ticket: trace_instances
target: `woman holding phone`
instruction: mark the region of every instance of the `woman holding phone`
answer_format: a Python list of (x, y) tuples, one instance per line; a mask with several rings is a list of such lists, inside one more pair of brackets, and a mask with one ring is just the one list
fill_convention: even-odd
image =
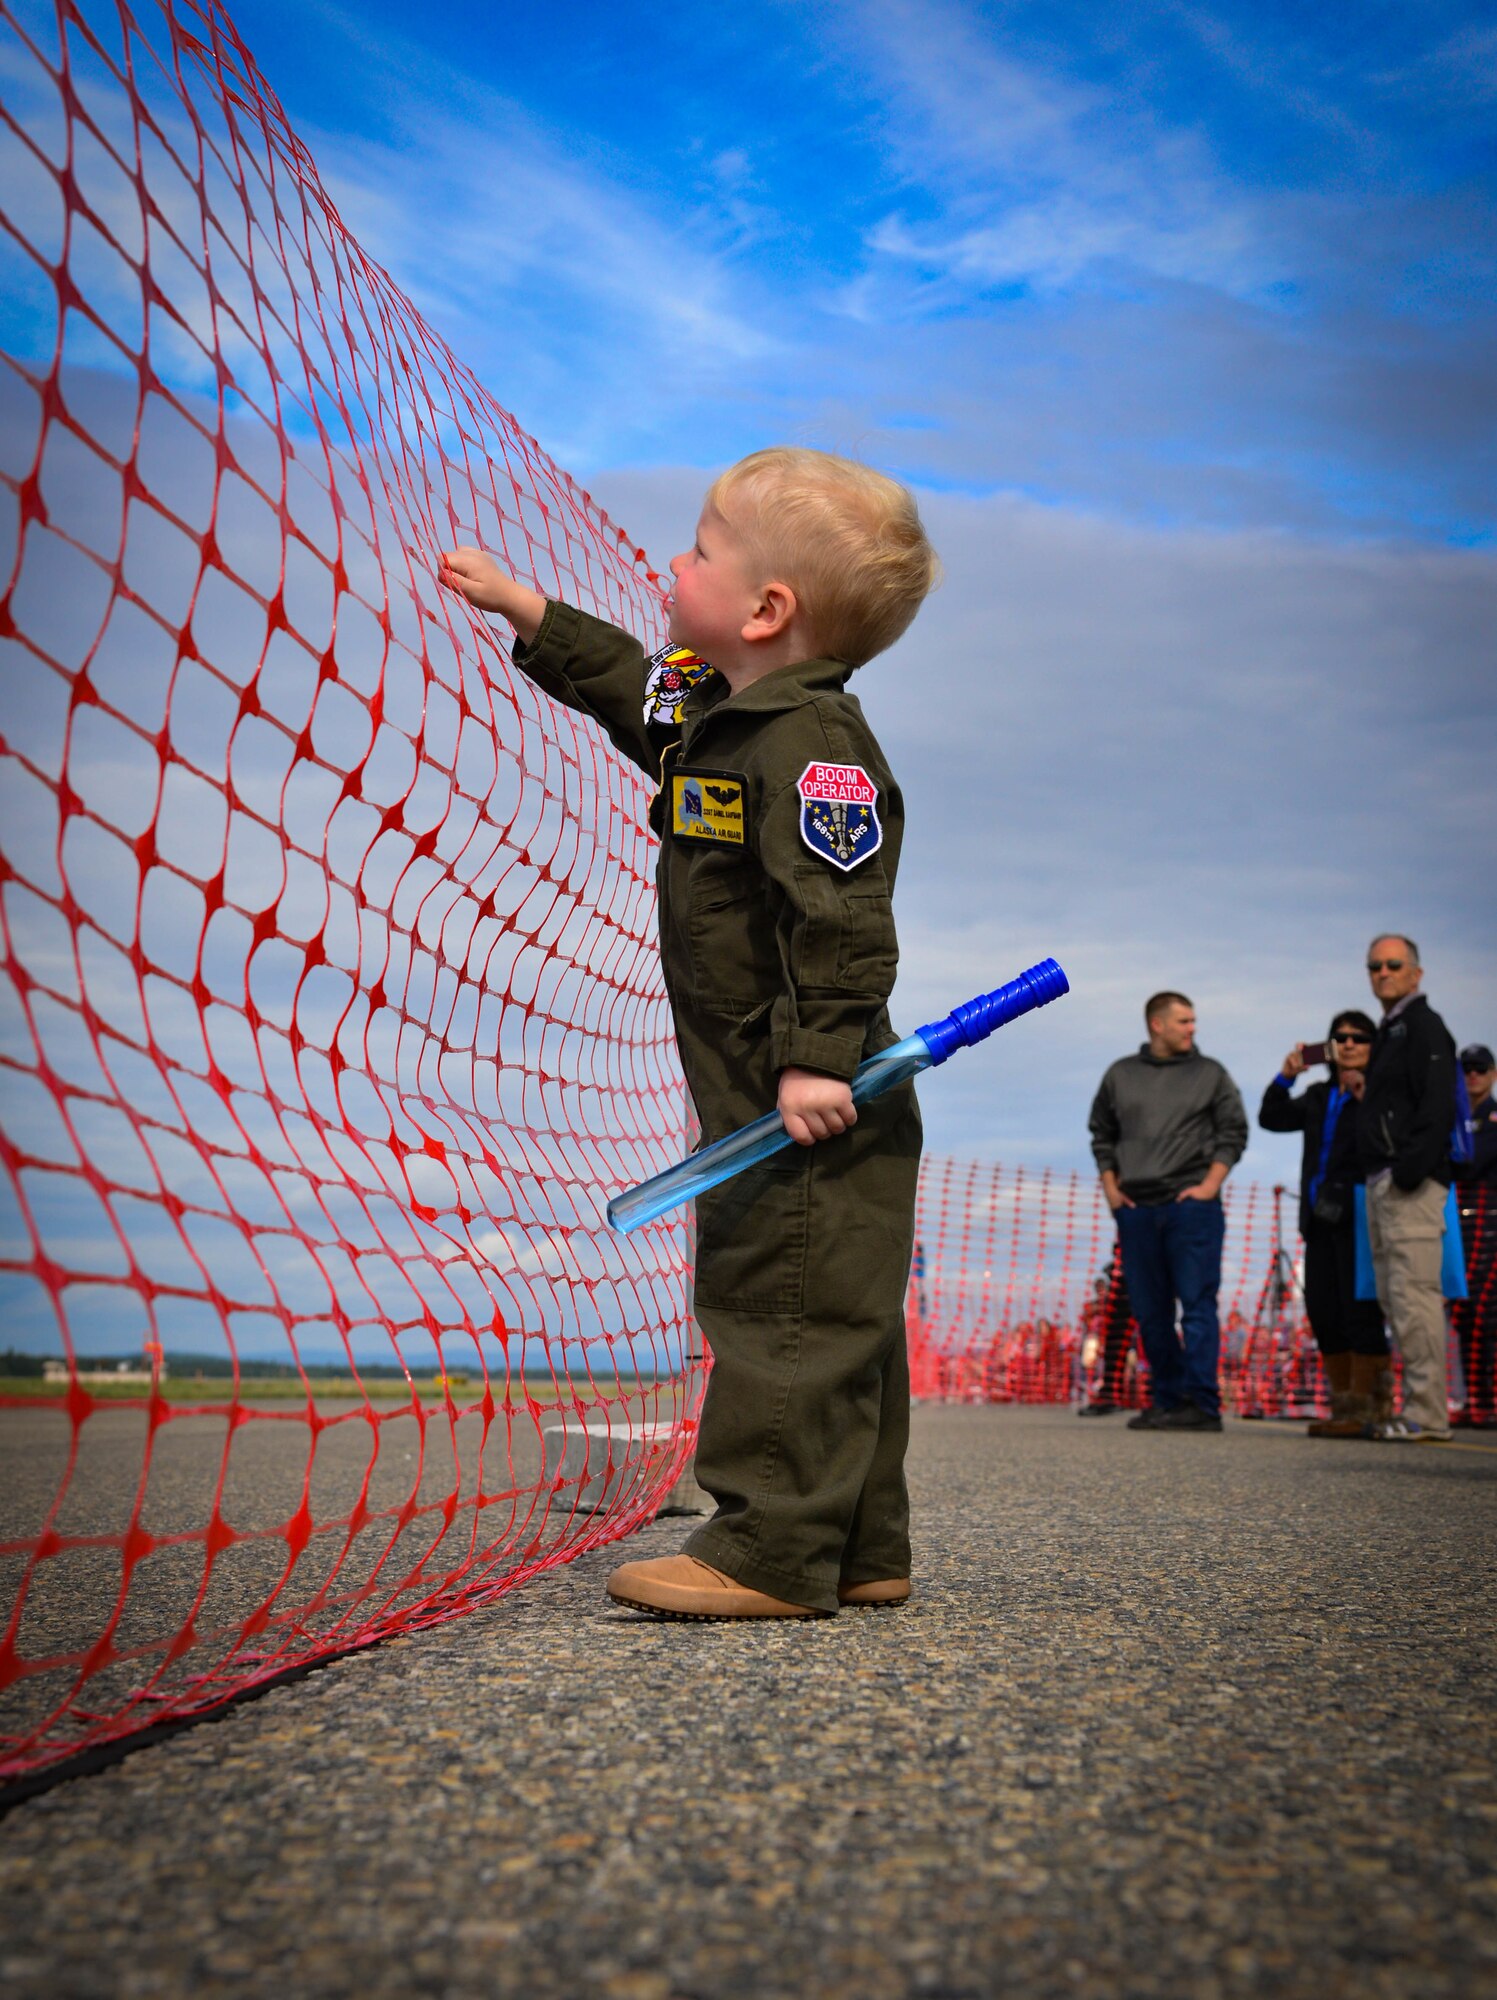
[[(1354, 1188), (1360, 1178), (1352, 1106), (1362, 1093), (1374, 1035), (1374, 1022), (1360, 1010), (1344, 1010), (1335, 1016), (1326, 1045), (1296, 1044), (1263, 1095), (1258, 1124), (1267, 1131), (1303, 1133), (1300, 1224), (1305, 1246), (1304, 1300), (1331, 1394), (1332, 1416), (1309, 1425), (1310, 1436), (1357, 1438), (1391, 1409), (1390, 1348), (1379, 1304), (1356, 1298)], [(1294, 1096), (1292, 1087), (1310, 1065), (1327, 1062), (1332, 1075)]]

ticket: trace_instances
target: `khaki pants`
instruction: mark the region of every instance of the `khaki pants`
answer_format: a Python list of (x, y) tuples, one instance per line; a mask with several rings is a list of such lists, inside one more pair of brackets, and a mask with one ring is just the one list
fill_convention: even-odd
[(1404, 1365), (1403, 1410), (1406, 1418), (1437, 1437), (1449, 1436), (1446, 1315), (1441, 1282), (1442, 1244), (1447, 1189), (1439, 1182), (1428, 1178), (1410, 1193), (1398, 1189), (1387, 1175), (1367, 1187), (1367, 1219), (1378, 1297)]

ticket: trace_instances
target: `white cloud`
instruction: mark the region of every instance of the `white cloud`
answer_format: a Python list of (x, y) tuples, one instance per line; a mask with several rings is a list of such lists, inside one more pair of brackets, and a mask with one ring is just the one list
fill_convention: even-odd
[(888, 134), (916, 204), (933, 193), (942, 212), (924, 225), (896, 211), (868, 232), (871, 272), (847, 296), (856, 311), (869, 311), (868, 286), (880, 273), (895, 286), (909, 281), (901, 265), (918, 272), (919, 300), (927, 309), (948, 306), (952, 296), (1003, 283), (1056, 290), (1107, 264), (1247, 294), (1283, 275), (1284, 260), (1254, 202), (1229, 182), (1193, 131), (1160, 125), (1144, 105), (1016, 57), (961, 5), (884, 0), (858, 13), (858, 43), (847, 59), (867, 64), (887, 102)]
[[(327, 183), (336, 200), (367, 219), (366, 237), (413, 276), (416, 302), (440, 323), (456, 313), (475, 322), (503, 315), (525, 288), (540, 281), (584, 297), (600, 328), (647, 333), (667, 358), (679, 360), (714, 351), (728, 366), (764, 354), (771, 342), (732, 308), (725, 276), (717, 261), (609, 182), (564, 157), (538, 136), (508, 137), (502, 116), (486, 127), (456, 119), (427, 138), (420, 191), (412, 190), (403, 157), (364, 140), (356, 150), (333, 141)], [(428, 217), (433, 199), (443, 207), (444, 228), (434, 234)]]
[[(888, 217), (869, 234), (868, 244), (876, 259), (897, 262), (914, 273), (919, 288), (910, 303), (928, 311), (970, 291), (1008, 284), (1056, 292), (1104, 266), (1132, 266), (1168, 278), (1199, 282), (1207, 273), (1236, 290), (1269, 275), (1250, 255), (1253, 235), (1242, 217), (1182, 218), (1162, 229), (1158, 218), (1139, 214), (1126, 199), (1109, 206), (1061, 189), (1040, 202), (1018, 203), (952, 235), (939, 228), (918, 231), (901, 218)], [(869, 285), (867, 279), (851, 296), (858, 317), (870, 314)]]
[(1444, 35), (1407, 67), (1379, 70), (1369, 80), (1390, 97), (1406, 101), (1412, 87), (1441, 108), (1467, 112), (1476, 107), (1487, 108), (1497, 97), (1497, 25), (1472, 19)]
[[(305, 130), (325, 188), (353, 234), (392, 274), (437, 332), (498, 391), (526, 429), (545, 427), (547, 451), (561, 464), (584, 465), (598, 456), (604, 422), (616, 433), (621, 410), (647, 426), (660, 409), (691, 395), (721, 391), (785, 351), (769, 317), (748, 308), (734, 264), (755, 227), (735, 197), (706, 215), (660, 207), (584, 157), (561, 133), (539, 126), (519, 99), (476, 87), (462, 71), (415, 47), (383, 40), (370, 77), (386, 136)], [(742, 175), (743, 162), (726, 152), (716, 164), (725, 187)]]

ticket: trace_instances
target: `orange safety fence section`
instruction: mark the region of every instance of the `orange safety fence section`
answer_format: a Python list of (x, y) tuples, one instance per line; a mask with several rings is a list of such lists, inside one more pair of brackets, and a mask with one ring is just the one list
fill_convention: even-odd
[(0, 3), (0, 1461), (0, 1773), (22, 1773), (397, 1628), (449, 1617), (653, 1513), (689, 1450), (704, 1377), (687, 1307), (688, 1236), (679, 1219), (621, 1239), (602, 1220), (606, 1197), (680, 1155), (685, 1108), (654, 941), (647, 789), (589, 722), (558, 710), (509, 667), (504, 635), (436, 585), (439, 551), (477, 541), (539, 586), (661, 640), (662, 586), (641, 551), (494, 401), (348, 232), (225, 10), (210, 0), (12, 7)]
[[(1095, 1176), (928, 1156), (922, 1164), (913, 1265), (907, 1307), (914, 1395), (977, 1402), (1056, 1403), (1101, 1398), (1132, 1409), (1148, 1401), (1148, 1374), (1118, 1257), (1116, 1229)], [(1233, 1179), (1223, 1191), (1226, 1232), (1219, 1303), (1221, 1326), (1220, 1377), (1224, 1412), (1247, 1418), (1308, 1418), (1329, 1414), (1329, 1394), (1304, 1306), (1303, 1253), (1294, 1191)], [(1487, 1426), (1497, 1423), (1497, 1230), (1490, 1186), (1469, 1184), (1458, 1191), (1469, 1298), (1449, 1306), (1448, 1382), (1456, 1420)], [(1395, 1348), (1391, 1361), (1396, 1390), (1402, 1365)]]
[[(976, 1401), (1056, 1403), (1103, 1395), (1129, 1408), (1147, 1401), (1147, 1372), (1122, 1279), (1115, 1226), (1095, 1176), (928, 1157), (922, 1169), (909, 1306), (912, 1384), (917, 1395)], [(1321, 1415), (1327, 1407), (1317, 1352), (1304, 1312), (1296, 1202), (1286, 1190), (1232, 1180), (1223, 1192), (1227, 1229), (1220, 1294), (1223, 1408), (1242, 1417)]]
[(1479, 1182), (1468, 1181), (1456, 1189), (1468, 1296), (1451, 1304), (1450, 1315), (1455, 1350), (1450, 1381), (1460, 1383), (1460, 1416), (1471, 1425), (1483, 1428), (1497, 1427), (1497, 1184), (1489, 1178)]

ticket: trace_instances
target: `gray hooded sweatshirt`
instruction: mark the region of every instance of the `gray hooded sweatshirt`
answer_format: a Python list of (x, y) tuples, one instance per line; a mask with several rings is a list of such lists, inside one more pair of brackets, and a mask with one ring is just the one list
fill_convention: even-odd
[(1099, 1170), (1113, 1169), (1124, 1192), (1135, 1202), (1149, 1205), (1172, 1201), (1184, 1188), (1198, 1184), (1215, 1161), (1234, 1166), (1247, 1144), (1248, 1124), (1240, 1093), (1223, 1065), (1195, 1050), (1178, 1057), (1157, 1058), (1144, 1043), (1137, 1053), (1114, 1062), (1105, 1074), (1089, 1114), (1092, 1149)]

